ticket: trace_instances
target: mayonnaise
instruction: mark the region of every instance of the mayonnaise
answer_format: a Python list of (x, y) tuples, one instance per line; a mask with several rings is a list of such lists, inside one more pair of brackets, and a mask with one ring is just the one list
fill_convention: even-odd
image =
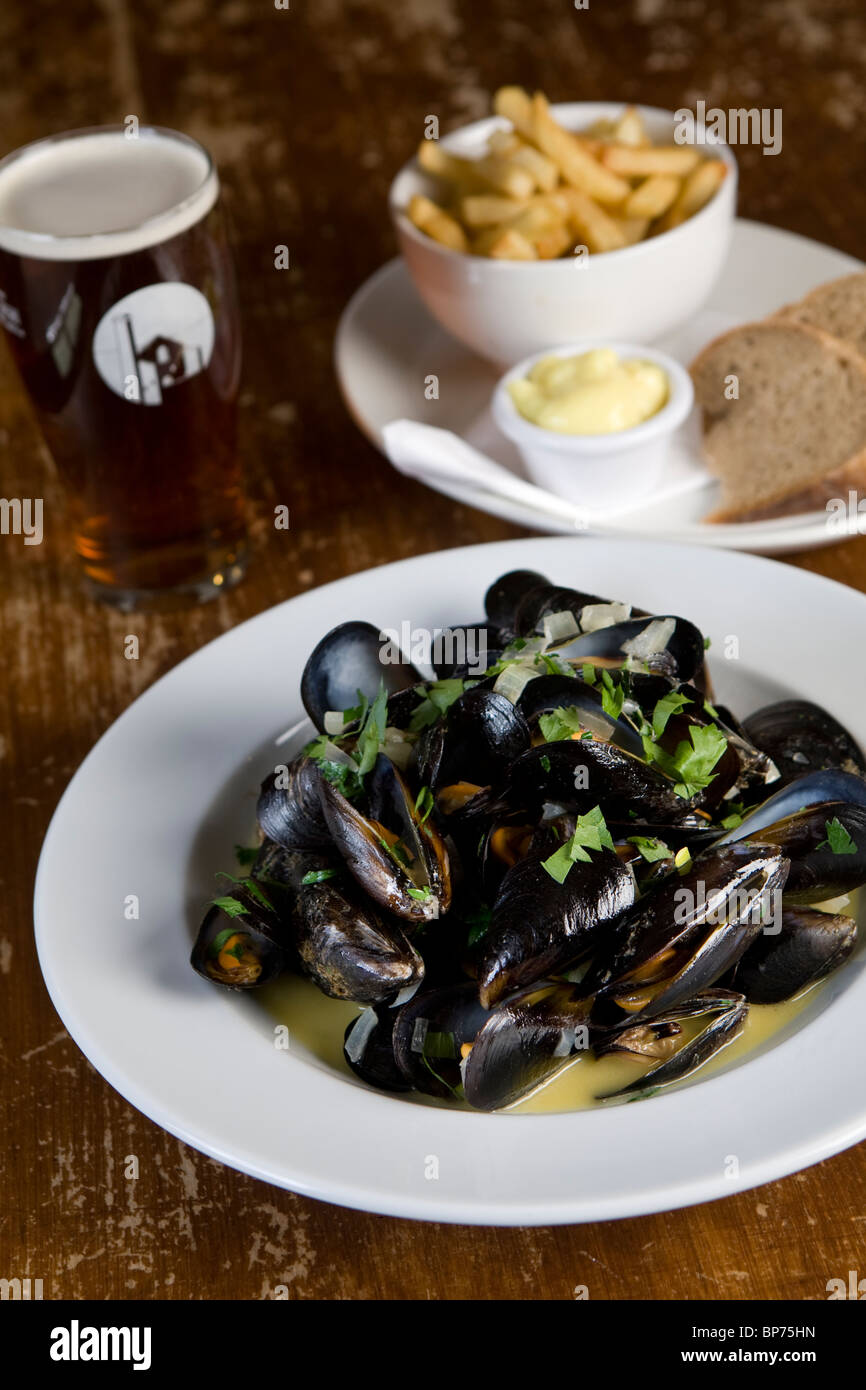
[(570, 357), (550, 356), (537, 361), (526, 377), (510, 382), (508, 389), (517, 411), (531, 422), (545, 429), (565, 434), (608, 434), (632, 428), (654, 415), (667, 402), (669, 387), (667, 375), (657, 364), (643, 360), (621, 360), (611, 348), (600, 348)]

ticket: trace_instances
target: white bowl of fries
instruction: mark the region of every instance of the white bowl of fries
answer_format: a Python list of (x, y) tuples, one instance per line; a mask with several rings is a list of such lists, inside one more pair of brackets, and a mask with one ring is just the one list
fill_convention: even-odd
[(653, 107), (624, 107), (617, 103), (568, 103), (550, 107), (543, 95), (508, 86), (493, 97), (496, 114), (435, 140), (422, 140), (418, 155), (399, 172), (391, 187), (389, 203), (400, 247), (417, 290), (432, 315), (452, 334), (488, 360), (504, 365), (547, 348), (598, 335), (645, 345), (676, 329), (704, 304), (723, 265), (732, 231), (736, 205), (737, 163), (729, 147), (705, 139), (701, 122), (690, 122), (690, 143), (675, 143), (675, 113)]

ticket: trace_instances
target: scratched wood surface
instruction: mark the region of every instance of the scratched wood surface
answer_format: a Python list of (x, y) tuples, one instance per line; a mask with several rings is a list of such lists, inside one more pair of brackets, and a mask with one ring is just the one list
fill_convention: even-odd
[[(0, 537), (2, 856), (0, 926), (0, 1041), (3, 1069), (0, 1276), (43, 1278), (45, 1298), (263, 1298), (281, 1284), (296, 1298), (570, 1298), (579, 1284), (594, 1298), (824, 1297), (827, 1279), (864, 1267), (866, 1184), (862, 1146), (777, 1184), (691, 1210), (622, 1222), (537, 1230), (491, 1230), (422, 1225), (358, 1213), (294, 1196), (232, 1172), (179, 1143), (132, 1109), (94, 1072), (58, 1023), (41, 981), (31, 935), (31, 891), (38, 851), (53, 808), (76, 766), (111, 721), (174, 663), (232, 625), (297, 592), (366, 567), (428, 550), (518, 535), (517, 530), (398, 478), (359, 436), (340, 403), (330, 363), (338, 313), (360, 281), (394, 252), (383, 203), (389, 178), (417, 141), (426, 113), (439, 113), (444, 127), (485, 114), (492, 89), (505, 79), (545, 88), (554, 99), (636, 99), (661, 106), (766, 104), (784, 111), (784, 152), (776, 159), (741, 149), (741, 212), (862, 255), (866, 227), (866, 14), (856, 0), (816, 5), (808, 0), (706, 4), (701, 0), (640, 0), (579, 10), (560, 0), (295, 0), (283, 11), (264, 0), (77, 0), (36, 10), (25, 0), (6, 0), (0, 19), (0, 127), (3, 151), (56, 130), (122, 119), (127, 114), (189, 131), (211, 147), (223, 175), (234, 223), (245, 323), (242, 443), (249, 475), (253, 560), (246, 583), (210, 606), (166, 616), (120, 617), (82, 599), (66, 544), (59, 488), (5, 354), (0, 369), (0, 440), (3, 496), (44, 496), (46, 527), (41, 547)], [(866, 541), (856, 540), (794, 561), (866, 590)], [(291, 505), (292, 529), (276, 532), (267, 520), (277, 502)], [(140, 660), (124, 660), (121, 638), (132, 629), (140, 636)], [(291, 247), (291, 271), (272, 269), (276, 243)], [(139, 1156), (139, 1180), (124, 1178), (124, 1160)], [(99, 858), (82, 831), (82, 852)]]

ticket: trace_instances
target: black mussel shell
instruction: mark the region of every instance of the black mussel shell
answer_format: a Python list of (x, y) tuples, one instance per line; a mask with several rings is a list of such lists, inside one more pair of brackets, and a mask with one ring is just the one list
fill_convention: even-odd
[(724, 844), (747, 838), (760, 836), (764, 829), (800, 811), (829, 802), (842, 802), (866, 808), (866, 780), (855, 774), (832, 769), (810, 773), (782, 785), (776, 790), (771, 786), (769, 795), (750, 811), (739, 824), (722, 835), (718, 842)]
[(462, 1069), (465, 1098), (470, 1105), (482, 1111), (493, 1111), (514, 1104), (542, 1086), (589, 1046), (588, 1003), (572, 985), (555, 984), (537, 988), (505, 1003), (493, 1012), (475, 1037)]
[(609, 948), (595, 959), (583, 983), (584, 990), (598, 994), (595, 1018), (601, 1024), (619, 1019), (625, 1013), (638, 1023), (657, 1017), (717, 982), (741, 957), (772, 915), (779, 911), (778, 896), (784, 886), (789, 864), (778, 849), (765, 845), (745, 844), (709, 849), (695, 859), (687, 872), (669, 877), (617, 925)]
[(268, 859), (269, 876), (289, 887), (293, 893), (292, 938), (302, 969), (327, 996), (370, 1004), (391, 1002), (405, 991), (416, 989), (425, 976), (423, 960), (395, 921), (385, 919), (357, 888), (338, 855), (279, 850)]
[[(792, 863), (786, 886), (786, 898), (803, 903), (812, 903), (853, 891), (866, 883), (866, 807), (843, 802), (826, 802), (801, 810), (755, 832), (760, 841), (777, 846)], [(737, 830), (742, 832), (755, 817), (749, 817)], [(741, 843), (750, 837), (739, 835)]]
[(491, 626), (510, 636), (516, 634), (515, 615), (518, 605), (530, 590), (550, 585), (548, 580), (539, 573), (527, 570), (513, 570), (499, 577), (488, 589), (483, 602), (488, 621)]
[(604, 711), (600, 687), (587, 684), (580, 676), (551, 674), (537, 677), (528, 682), (515, 705), (532, 727), (537, 726), (540, 717), (559, 708), (576, 710), (583, 726), (595, 737), (620, 747), (638, 757), (644, 757), (643, 743), (635, 728), (622, 719), (614, 719)]
[(703, 823), (694, 814), (691, 802), (677, 795), (672, 781), (654, 767), (612, 744), (593, 738), (555, 742), (534, 747), (513, 761), (502, 787), (497, 790), (497, 802), (504, 809), (527, 812), (530, 819), (536, 819), (546, 803), (553, 803), (581, 815), (600, 804), (606, 818), (615, 821), (645, 821), (663, 823), (689, 823), (697, 827)]
[(412, 1089), (395, 1062), (393, 1046), (393, 1032), (396, 1013), (393, 1009), (378, 1006), (366, 1010), (348, 1024), (344, 1037), (344, 1057), (349, 1068), (362, 1080), (378, 1089), (394, 1092), (405, 1092)]
[(600, 606), (604, 608), (610, 607), (620, 614), (633, 612), (629, 605), (611, 605), (609, 600), (570, 588), (544, 583), (527, 589), (517, 604), (514, 613), (514, 629), (518, 637), (526, 637), (542, 630), (544, 618), (560, 612), (570, 612), (578, 624), (585, 608)]
[(436, 633), (431, 644), (431, 663), (438, 679), (469, 678), (477, 680), (483, 677), (489, 666), (498, 661), (502, 653), (502, 643), (497, 630), (483, 623), (447, 627)]
[(257, 819), (263, 834), (270, 840), (287, 849), (317, 849), (328, 845), (330, 837), (321, 807), (320, 792), (321, 775), (318, 765), (308, 757), (301, 755), (287, 765), (279, 766), (263, 780), (257, 806)]
[(561, 657), (578, 663), (591, 657), (623, 662), (630, 658), (633, 664), (643, 663), (649, 674), (662, 675), (678, 682), (694, 682), (700, 687), (704, 682), (703, 671), (705, 655), (704, 637), (698, 628), (686, 619), (669, 615), (647, 615), (614, 622), (581, 634), (558, 649)]
[(776, 764), (784, 781), (788, 782), (809, 772), (827, 769), (836, 769), (861, 776), (866, 774), (866, 761), (862, 751), (848, 731), (828, 712), (814, 703), (792, 699), (778, 702), (756, 711), (744, 721), (745, 731), (752, 743), (769, 755)]
[(790, 998), (837, 969), (850, 956), (856, 942), (857, 926), (853, 918), (785, 904), (779, 932), (761, 932), (740, 960), (731, 976), (731, 982), (753, 1004), (774, 1004)]
[(420, 991), (398, 1011), (394, 1027), (394, 1053), (399, 1069), (410, 1086), (424, 1093), (444, 1098), (454, 1098), (462, 1084), (461, 1062), (463, 1046), (472, 1042), (490, 1015), (479, 1003), (477, 990), (473, 982)]
[(710, 1021), (696, 1036), (680, 1046), (648, 1071), (624, 1087), (597, 1097), (603, 1100), (636, 1095), (683, 1079), (696, 1071), (737, 1037), (742, 1030), (748, 1011), (748, 1005), (742, 994), (732, 992), (704, 991), (697, 994), (682, 1008), (656, 1019), (645, 1027), (651, 1030), (671, 1026), (679, 1028), (678, 1019), (707, 1014)]
[(402, 919), (414, 923), (428, 923), (446, 912), (450, 906), (452, 887), (448, 850), (431, 817), (418, 812), (410, 790), (390, 760), (380, 753), (366, 780), (367, 807), (364, 812), (354, 805), (326, 778), (322, 778), (322, 808), (335, 846), (358, 883), (375, 902)]
[(419, 750), (418, 765), (420, 780), (436, 792), (441, 788), (461, 781), (485, 787), (500, 778), (512, 761), (529, 748), (531, 740), (530, 730), (522, 713), (504, 696), (489, 690), (474, 687), (464, 692), (450, 707), (445, 718), (432, 727)]
[[(281, 974), (296, 963), (286, 920), (275, 909), (264, 886), (254, 891), (239, 886), (223, 896), (225, 907), (211, 905), (203, 920), (190, 957), (193, 969), (204, 978), (230, 989), (245, 990), (260, 987)], [(263, 895), (269, 905), (259, 900)]]
[(301, 696), (305, 709), (318, 730), (324, 731), (324, 715), (330, 711), (343, 711), (357, 706), (359, 690), (371, 703), (378, 694), (381, 682), (389, 695), (422, 682), (421, 674), (402, 654), (388, 635), (367, 622), (350, 621), (335, 627), (321, 639), (307, 660), (301, 683)]
[(544, 867), (544, 862), (575, 828), (563, 817), (558, 837), (551, 828), (539, 832), (530, 854), (507, 871), (494, 901), (490, 925), (481, 942), (479, 969), (479, 993), (482, 1004), (491, 1008), (507, 994), (576, 964), (597, 949), (599, 938), (610, 930), (610, 924), (634, 903), (636, 889), (634, 875), (613, 850), (589, 851), (589, 862), (575, 861), (561, 884)]

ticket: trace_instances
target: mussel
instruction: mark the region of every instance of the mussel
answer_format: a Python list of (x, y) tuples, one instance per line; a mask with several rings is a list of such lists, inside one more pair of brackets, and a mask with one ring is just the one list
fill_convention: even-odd
[(295, 956), (288, 922), (276, 909), (265, 888), (251, 879), (214, 900), (202, 921), (190, 958), (193, 969), (204, 978), (230, 989), (245, 990), (259, 987), (278, 976), (294, 964)]
[(398, 1066), (394, 1055), (393, 1034), (396, 1012), (393, 1008), (378, 1006), (366, 1009), (348, 1024), (344, 1036), (344, 1057), (350, 1069), (362, 1080), (378, 1089), (395, 1092), (406, 1092), (412, 1088)]
[(776, 933), (761, 933), (738, 962), (731, 976), (731, 982), (752, 1004), (775, 1004), (790, 998), (836, 970), (850, 955), (854, 948), (857, 935), (856, 922), (850, 917), (787, 904), (783, 909), (780, 930)]
[(670, 1084), (692, 1074), (732, 1041), (742, 1030), (748, 1011), (748, 1005), (743, 995), (735, 991), (707, 990), (699, 993), (679, 1008), (641, 1026), (631, 1025), (609, 1041), (606, 1046), (597, 1045), (598, 1054), (613, 1050), (630, 1051), (635, 1055), (652, 1056), (652, 1051), (634, 1044), (630, 1047), (622, 1048), (622, 1040), (637, 1033), (670, 1038), (670, 1029), (680, 1030), (680, 1020), (705, 1015), (709, 1021), (693, 1038), (678, 1046), (674, 1045), (654, 1066), (630, 1083), (597, 1098), (603, 1100), (632, 1096)]
[(321, 805), (321, 772), (316, 762), (302, 754), (286, 765), (281, 765), (268, 775), (262, 783), (257, 806), (257, 817), (259, 825), (266, 838), (287, 849), (314, 850), (322, 848), (330, 842), (330, 836)]
[(552, 1079), (560, 1070), (589, 1048), (589, 1003), (575, 986), (561, 983), (542, 983), (505, 1002), (492, 1013), (465, 1049), (462, 1073), (465, 1100), (475, 1108), (489, 1112), (509, 1106), (524, 1098)]
[(418, 770), (421, 781), (437, 792), (447, 785), (461, 781), (484, 787), (502, 776), (511, 762), (530, 747), (530, 730), (522, 713), (502, 695), (486, 689), (471, 688), (465, 691), (449, 708), (445, 717), (429, 732), (418, 751)]
[(482, 941), (478, 975), (479, 996), (484, 1007), (492, 1007), (506, 995), (541, 978), (573, 966), (590, 955), (613, 921), (635, 902), (635, 878), (613, 849), (604, 846), (596, 850), (587, 850), (581, 860), (572, 863), (562, 883), (552, 876), (544, 863), (574, 832), (574, 823), (565, 817), (537, 833), (529, 854), (506, 872), (494, 902), (490, 926)]
[(259, 854), (254, 870), (266, 892), (275, 896), (283, 889), (291, 903), (291, 937), (300, 967), (327, 996), (371, 1004), (390, 1002), (417, 989), (424, 977), (424, 961), (396, 922), (384, 918), (357, 888), (337, 854), (287, 850), (266, 842)]
[(476, 986), (469, 982), (421, 991), (398, 1011), (393, 1030), (393, 1049), (399, 1070), (409, 1084), (421, 1092), (444, 1098), (460, 1097), (462, 1085), (461, 1063), (468, 1047), (491, 1014), (479, 1002)]
[(355, 708), (359, 702), (359, 694), (373, 702), (382, 683), (387, 693), (395, 693), (420, 683), (423, 678), (387, 635), (368, 622), (350, 621), (339, 625), (326, 634), (315, 647), (306, 664), (301, 683), (301, 696), (305, 709), (318, 730), (325, 731), (325, 714), (331, 711), (344, 711)]
[(788, 782), (809, 772), (834, 769), (862, 776), (866, 775), (866, 760), (861, 749), (845, 727), (823, 708), (811, 702), (788, 699), (761, 708), (744, 720), (744, 728), (749, 739), (772, 758), (778, 767), (783, 781)]
[(594, 1017), (601, 1024), (619, 1021), (626, 1015), (639, 1023), (660, 1016), (714, 984), (738, 961), (772, 915), (779, 911), (779, 895), (785, 883), (790, 863), (776, 847), (746, 843), (707, 850), (696, 858), (687, 872), (671, 876), (619, 923), (609, 949), (594, 961), (582, 986), (597, 995)]
[(380, 753), (366, 779), (364, 809), (354, 805), (328, 778), (322, 778), (322, 808), (334, 845), (359, 884), (377, 904), (403, 919), (416, 924), (431, 922), (447, 911), (451, 900), (451, 871), (447, 848), (430, 815), (417, 804), (404, 780), (387, 757)]
[(741, 843), (747, 842), (752, 834), (763, 843), (777, 846), (791, 862), (786, 888), (786, 900), (802, 903), (813, 903), (854, 891), (866, 883), (866, 806), (831, 800), (808, 806), (773, 823), (749, 829), (753, 821), (762, 818), (763, 812), (747, 819), (721, 842), (733, 843), (733, 835)]

